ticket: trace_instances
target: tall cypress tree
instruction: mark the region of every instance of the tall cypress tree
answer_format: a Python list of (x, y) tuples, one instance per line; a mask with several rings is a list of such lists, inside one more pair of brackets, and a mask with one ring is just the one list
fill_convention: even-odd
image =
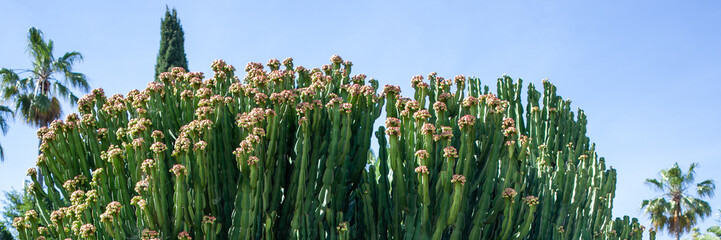
[(181, 67), (187, 70), (188, 68), (186, 55), (184, 49), (184, 33), (179, 18), (178, 20), (176, 9), (172, 9), (172, 12), (166, 7), (165, 17), (161, 21), (161, 36), (159, 52), (155, 69), (155, 74), (156, 80), (160, 73), (169, 71), (174, 67)]

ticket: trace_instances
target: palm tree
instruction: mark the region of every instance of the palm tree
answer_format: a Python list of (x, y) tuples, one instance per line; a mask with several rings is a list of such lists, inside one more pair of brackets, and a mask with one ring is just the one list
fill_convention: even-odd
[[(72, 107), (79, 98), (72, 92), (71, 87), (88, 93), (89, 85), (84, 74), (71, 71), (74, 63), (83, 59), (79, 52), (68, 52), (58, 58), (53, 57), (54, 44), (52, 40), (44, 41), (42, 32), (33, 27), (28, 30), (28, 44), (27, 48), (32, 60), (32, 69), (14, 70), (4, 68), (0, 69), (1, 86), (0, 93), (0, 98), (14, 102), (15, 112), (28, 124), (35, 127), (48, 126), (52, 121), (61, 117), (62, 113), (59, 97), (69, 102)], [(28, 74), (26, 78), (20, 78), (19, 74)]]
[[(697, 224), (698, 219), (702, 219), (710, 215), (712, 211), (708, 203), (700, 199), (706, 197), (713, 197), (715, 188), (715, 185), (712, 180), (706, 180), (699, 183), (695, 184), (695, 171), (696, 163), (691, 164), (685, 174), (680, 168), (676, 162), (671, 168), (660, 170), (661, 179), (646, 179), (645, 182), (655, 190), (664, 193), (652, 199), (643, 201), (641, 207), (649, 216), (654, 227), (660, 230), (666, 228), (669, 234), (674, 235), (678, 240), (685, 232), (689, 232), (693, 226)], [(695, 191), (697, 196), (692, 195), (691, 191)], [(691, 189), (695, 185), (695, 189)]]

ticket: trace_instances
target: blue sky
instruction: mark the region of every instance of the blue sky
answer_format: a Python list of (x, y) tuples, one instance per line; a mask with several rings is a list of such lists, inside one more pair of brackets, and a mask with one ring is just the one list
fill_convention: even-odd
[[(44, 2), (11, 0), (0, 3), (0, 67), (17, 69), (30, 67), (30, 61), (25, 50), (27, 29), (32, 26), (40, 28), (47, 38), (55, 40), (56, 55), (69, 51), (80, 51), (86, 60), (76, 65), (76, 70), (87, 74), (93, 87), (103, 87), (108, 95), (143, 88), (153, 77), (159, 39), (159, 23), (167, 5), (177, 8), (185, 32), (186, 50), (190, 70), (209, 73), (211, 60), (222, 59), (239, 67), (250, 61), (265, 62), (271, 58), (293, 57), (297, 65), (314, 67), (326, 64), (331, 55), (338, 54), (354, 63), (353, 71), (378, 79), (383, 84), (401, 85), (408, 95), (411, 76), (437, 71), (441, 76), (450, 77), (460, 74), (479, 77), (485, 84), (495, 85), (495, 79), (504, 74), (538, 84), (546, 77), (556, 84), (560, 95), (573, 100), (573, 105), (585, 110), (589, 118), (589, 136), (597, 145), (597, 151), (619, 172), (614, 214), (638, 217), (647, 225), (647, 220), (638, 209), (641, 200), (656, 196), (642, 181), (676, 162), (685, 167), (692, 162), (698, 162), (697, 179), (721, 180), (717, 173), (721, 167), (721, 117), (718, 94), (721, 84), (721, 7), (717, 1), (522, 1), (457, 1), (450, 3), (435, 1), (345, 1), (319, 1), (315, 3), (256, 1), (245, 3), (225, 1), (186, 2), (126, 1), (116, 4), (96, 1)], [(0, 137), (7, 158), (0, 165), (0, 190), (22, 187), (25, 171), (34, 164), (37, 151), (35, 131), (16, 120), (7, 135)], [(721, 196), (710, 201), (714, 209), (721, 209)], [(714, 220), (707, 220), (700, 228), (705, 229)], [(66, 113), (75, 110), (66, 106)]]

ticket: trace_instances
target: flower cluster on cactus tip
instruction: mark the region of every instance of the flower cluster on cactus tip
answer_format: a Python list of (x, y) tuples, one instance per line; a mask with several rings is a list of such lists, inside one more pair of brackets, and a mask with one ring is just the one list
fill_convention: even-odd
[(451, 182), (454, 183), (461, 183), (459, 184), (464, 185), (466, 181), (466, 180), (465, 176), (458, 174), (456, 174), (452, 176)]
[(425, 109), (420, 109), (422, 110), (419, 110), (413, 114), (413, 118), (417, 121), (424, 121), (428, 120), (431, 116), (430, 112), (429, 111)]
[(451, 140), (452, 139), (454, 135), (453, 136), (452, 128), (448, 126), (441, 126), (441, 133), (439, 134), (434, 135), (433, 137), (435, 141), (447, 140)]
[(38, 213), (34, 210), (29, 210), (25, 212), (25, 219), (31, 222), (36, 221), (38, 217)]
[(451, 159), (457, 158), (458, 156), (456, 148), (452, 146), (448, 146), (443, 149), (444, 153), (444, 157)]
[(433, 104), (433, 108), (436, 113), (441, 113), (447, 111), (447, 105), (445, 103), (438, 101)]
[(22, 229), (29, 228), (30, 228), (30, 224), (27, 223), (23, 217), (15, 217), (13, 220), (12, 227), (13, 227), (19, 231), (22, 231)]
[(216, 221), (216, 217), (211, 216), (207, 215), (203, 217), (203, 223), (214, 223)]
[(411, 86), (415, 88), (418, 84), (423, 83), (423, 76), (421, 75), (418, 75), (414, 76), (411, 80)]
[(35, 168), (29, 168), (27, 171), (27, 176), (29, 176), (33, 177), (37, 175), (37, 169)]
[(470, 115), (465, 115), (458, 120), (458, 124), (460, 128), (464, 129), (467, 127), (473, 126), (475, 122), (476, 118), (474, 116)]
[(538, 197), (537, 197), (530, 195), (523, 198), (522, 197), (522, 201), (526, 203), (529, 206), (534, 206), (538, 204)]
[(164, 143), (160, 142), (156, 142), (152, 144), (150, 149), (154, 152), (156, 153), (160, 153), (166, 150), (167, 150), (167, 146)]
[(102, 222), (112, 222), (119, 214), (122, 207), (122, 206), (119, 202), (115, 201), (114, 201), (108, 204), (104, 213), (100, 215), (101, 221)]
[(390, 136), (400, 137), (401, 133), (400, 128), (398, 127), (388, 127), (386, 131), (386, 135), (387, 134)]
[(148, 229), (144, 229), (141, 233), (141, 239), (158, 239), (159, 235), (160, 235), (159, 232), (152, 230)]
[(247, 164), (250, 166), (255, 166), (258, 162), (259, 161), (258, 157), (254, 156), (250, 156), (249, 158), (248, 156)]
[(419, 150), (415, 152), (415, 156), (419, 158), (420, 159), (427, 159), (429, 156), (428, 152), (426, 150), (422, 149), (420, 150)]
[(401, 90), (399, 86), (391, 85), (385, 85), (383, 93), (385, 95), (393, 95), (393, 96), (397, 95), (401, 93)]
[(388, 127), (400, 127), (400, 120), (397, 118), (392, 117), (388, 117), (385, 122), (387, 128)]
[(430, 123), (424, 123), (421, 129), (422, 133), (429, 135), (431, 135), (435, 132), (436, 128), (435, 125), (434, 125)]
[(192, 240), (192, 238), (188, 232), (184, 231), (181, 232), (177, 235), (179, 236), (177, 236), (179, 240)]
[(348, 222), (342, 222), (337, 226), (337, 230), (340, 232), (347, 231), (348, 229)]
[(474, 107), (478, 105), (479, 101), (478, 99), (472, 96), (468, 96), (462, 100), (462, 105), (465, 107)]
[(517, 192), (512, 188), (507, 188), (502, 192), (502, 196), (505, 198), (514, 198), (517, 194)]
[(503, 132), (504, 136), (508, 136), (507, 137), (514, 135), (518, 133), (518, 131), (515, 126), (515, 120), (512, 118), (504, 117), (502, 125)]
[(174, 175), (178, 177), (180, 176), (184, 176), (188, 175), (187, 170), (185, 166), (180, 164), (176, 164), (168, 171), (174, 173)]
[(419, 166), (415, 168), (415, 172), (420, 174), (424, 174), (424, 175), (429, 173), (429, 171), (426, 166)]
[(331, 62), (336, 63), (341, 63), (343, 62), (342, 58), (338, 55), (332, 55), (330, 59)]
[(140, 196), (134, 196), (131, 200), (131, 205), (137, 206), (137, 207), (144, 210), (147, 205), (146, 201)]
[(91, 238), (95, 236), (96, 227), (92, 224), (88, 223), (89, 224), (85, 224), (80, 227), (80, 236), (84, 238)]

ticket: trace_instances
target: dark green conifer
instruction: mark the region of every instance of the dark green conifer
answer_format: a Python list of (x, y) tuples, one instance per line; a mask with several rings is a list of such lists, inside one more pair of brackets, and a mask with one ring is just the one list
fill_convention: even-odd
[(186, 55), (184, 49), (184, 33), (179, 18), (178, 20), (176, 9), (169, 10), (166, 6), (165, 16), (161, 21), (161, 33), (160, 46), (155, 69), (155, 75), (156, 79), (160, 73), (169, 71), (174, 67), (181, 67), (187, 70), (188, 68)]

